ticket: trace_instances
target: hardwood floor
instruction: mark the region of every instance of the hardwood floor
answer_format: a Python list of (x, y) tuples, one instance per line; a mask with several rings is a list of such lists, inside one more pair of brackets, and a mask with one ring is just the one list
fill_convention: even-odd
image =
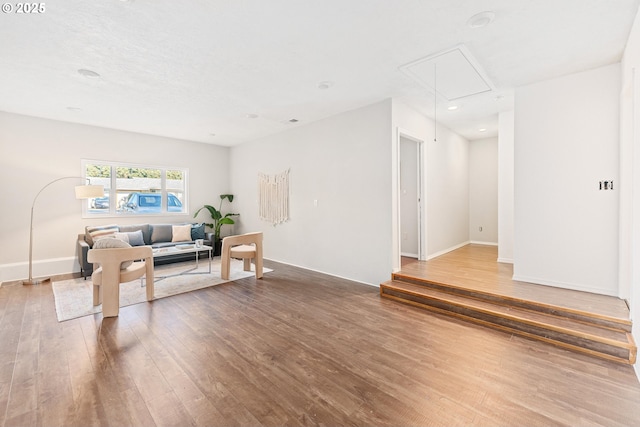
[(636, 363), (637, 347), (631, 334), (632, 326), (627, 305), (622, 299), (609, 296), (539, 285), (512, 280), (513, 270), (511, 265), (497, 262), (497, 247), (477, 244), (469, 244), (428, 261), (403, 261), (401, 271), (394, 273), (391, 278), (380, 285), (380, 293), (382, 297), (429, 311), (448, 315), (491, 328), (537, 340), (594, 356), (629, 364)]
[(258, 281), (252, 278), (120, 309), (120, 317), (105, 319), (98, 315), (57, 323), (50, 285), (30, 286), (17, 285), (0, 287), (0, 426), (25, 426), (284, 425), (342, 425), (435, 426), (440, 425), (515, 426), (584, 425), (627, 426), (640, 425), (640, 387), (632, 367), (575, 353), (381, 299), (377, 288), (272, 262), (264, 265), (275, 270)]
[(498, 251), (496, 246), (469, 244), (428, 261), (417, 261), (402, 263), (402, 269), (400, 273), (429, 280), (435, 282), (445, 283), (479, 291), (543, 303), (557, 305), (572, 309), (590, 311), (604, 315), (628, 319), (629, 311), (624, 301), (619, 298), (591, 293), (540, 285), (512, 280), (513, 272), (513, 265), (497, 262)]

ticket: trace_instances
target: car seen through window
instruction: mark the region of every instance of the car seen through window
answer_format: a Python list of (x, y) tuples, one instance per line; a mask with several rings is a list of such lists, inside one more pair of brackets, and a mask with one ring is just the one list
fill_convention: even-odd
[[(162, 208), (161, 198), (163, 194), (157, 193), (149, 193), (133, 192), (135, 193), (130, 193), (123, 207), (124, 212), (139, 213), (160, 213)], [(167, 193), (167, 212), (183, 212), (183, 207), (182, 202), (173, 193)]]

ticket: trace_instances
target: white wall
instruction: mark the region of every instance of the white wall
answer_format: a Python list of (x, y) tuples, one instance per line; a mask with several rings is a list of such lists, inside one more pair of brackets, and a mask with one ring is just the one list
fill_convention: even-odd
[(0, 112), (0, 198), (3, 208), (0, 223), (0, 281), (27, 279), (30, 210), (33, 199), (41, 187), (57, 178), (67, 176), (78, 176), (82, 175), (81, 160), (85, 159), (143, 163), (151, 165), (185, 167), (189, 169), (190, 213), (179, 216), (87, 219), (81, 218), (81, 202), (74, 198), (73, 187), (83, 182), (66, 179), (49, 187), (39, 197), (36, 205), (34, 223), (34, 277), (79, 271), (76, 254), (77, 234), (83, 233), (86, 225), (114, 223), (175, 222), (192, 221), (192, 213), (204, 203), (217, 203), (217, 195), (228, 191), (228, 149), (217, 146), (36, 118)]
[[(393, 129), (410, 136), (415, 139), (424, 141), (423, 157), (424, 171), (423, 169), (426, 215), (426, 226), (423, 230), (427, 259), (461, 246), (469, 242), (469, 142), (461, 136), (438, 124), (437, 133), (437, 142), (433, 142), (434, 132), (434, 122), (398, 100), (393, 100)], [(393, 190), (394, 194), (393, 199), (397, 200), (398, 183), (396, 169), (392, 173), (394, 180)], [(394, 147), (391, 154), (398, 153), (397, 138), (394, 138)], [(394, 248), (398, 247), (398, 236), (394, 234)], [(394, 261), (400, 262), (397, 249), (394, 255)], [(394, 268), (400, 267), (394, 264)]]
[(513, 263), (514, 239), (514, 122), (514, 110), (499, 113), (498, 159), (498, 262)]
[(599, 180), (618, 180), (620, 64), (616, 64), (531, 85), (517, 89), (515, 96), (515, 217), (514, 279), (611, 295), (618, 294), (618, 191), (598, 191)]
[[(266, 258), (339, 276), (377, 286), (391, 277), (391, 171), (390, 152), (391, 130), (391, 101), (387, 100), (232, 148), (230, 156), (231, 190), (237, 197), (234, 201), (234, 207), (240, 214), (237, 231), (263, 231)], [(290, 220), (275, 227), (258, 219), (258, 172), (274, 174), (290, 169)]]
[(472, 243), (476, 243), (498, 245), (498, 138), (488, 138), (486, 139), (470, 141), (469, 146), (469, 237)]
[[(629, 298), (633, 328), (633, 335), (636, 343), (640, 343), (640, 148), (640, 14), (638, 10), (627, 44), (622, 61), (621, 122), (620, 160), (621, 164), (620, 187), (620, 262), (620, 296)], [(640, 364), (635, 363), (636, 375), (640, 378)]]

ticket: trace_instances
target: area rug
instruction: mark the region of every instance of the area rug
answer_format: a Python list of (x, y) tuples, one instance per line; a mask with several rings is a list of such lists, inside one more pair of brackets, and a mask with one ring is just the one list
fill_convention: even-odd
[[(158, 299), (220, 284), (248, 277), (255, 276), (254, 272), (244, 272), (242, 260), (231, 260), (230, 276), (229, 280), (222, 280), (220, 258), (214, 258), (211, 265), (211, 274), (208, 273), (208, 261), (200, 261), (199, 268), (190, 272), (203, 274), (188, 274), (176, 275), (194, 267), (194, 262), (164, 265), (155, 267), (154, 272), (156, 279), (154, 297)], [(58, 322), (102, 312), (102, 305), (93, 306), (93, 287), (90, 278), (86, 280), (80, 278), (53, 282), (52, 285)], [(120, 307), (146, 302), (146, 289), (142, 285), (140, 280), (120, 284)], [(264, 267), (264, 273), (273, 271)]]

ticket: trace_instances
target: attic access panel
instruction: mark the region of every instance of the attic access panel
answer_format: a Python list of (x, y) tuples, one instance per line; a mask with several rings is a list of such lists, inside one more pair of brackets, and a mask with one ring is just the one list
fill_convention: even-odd
[(403, 72), (434, 94), (434, 76), (436, 79), (437, 95), (450, 101), (494, 90), (494, 86), (471, 54), (463, 44), (452, 49), (426, 57), (400, 67)]

